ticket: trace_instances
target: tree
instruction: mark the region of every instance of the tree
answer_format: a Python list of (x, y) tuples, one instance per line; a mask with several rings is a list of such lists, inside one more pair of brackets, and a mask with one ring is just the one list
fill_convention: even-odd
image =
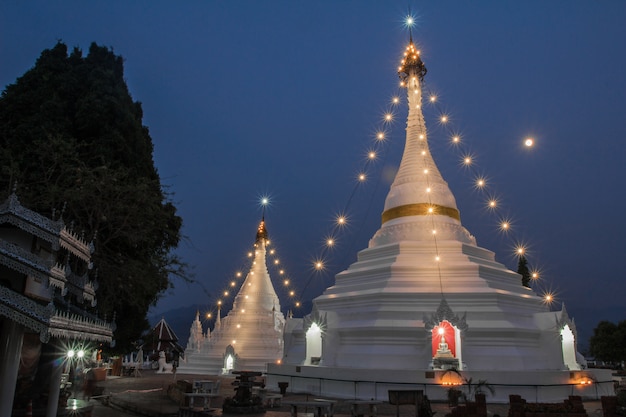
[(530, 287), (530, 283), (531, 275), (527, 264), (527, 260), (523, 254), (519, 256), (517, 273), (521, 275), (522, 277), (522, 285), (526, 287)]
[(168, 194), (163, 188), (152, 158), (153, 145), (147, 127), (143, 126), (141, 103), (133, 101), (123, 77), (123, 59), (108, 48), (92, 44), (86, 58), (77, 47), (68, 55), (67, 46), (59, 41), (52, 49), (44, 50), (33, 68), (5, 88), (0, 99), (0, 164), (0, 188), (7, 195), (14, 183), (18, 182), (18, 196), (24, 205), (47, 216), (54, 210), (61, 213), (66, 224), (74, 224), (74, 231), (83, 232), (87, 239), (95, 237), (94, 268), (90, 274), (99, 281), (97, 313), (111, 320), (116, 313), (117, 328), (115, 335), (118, 350), (124, 351), (149, 327), (146, 316), (148, 310), (171, 284), (172, 274), (190, 280), (184, 264), (173, 252), (180, 240), (182, 222)]
[(626, 320), (622, 320), (617, 325), (608, 321), (601, 321), (594, 330), (594, 335), (590, 338), (589, 349), (590, 354), (599, 360), (615, 364), (619, 364), (626, 361)]

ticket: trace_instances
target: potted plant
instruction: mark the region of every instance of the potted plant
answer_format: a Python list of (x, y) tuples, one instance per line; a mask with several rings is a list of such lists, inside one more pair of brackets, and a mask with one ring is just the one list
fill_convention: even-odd
[(462, 395), (462, 392), (454, 386), (450, 386), (452, 387), (447, 388), (447, 398), (449, 406), (450, 407), (454, 407), (458, 406), (459, 399)]

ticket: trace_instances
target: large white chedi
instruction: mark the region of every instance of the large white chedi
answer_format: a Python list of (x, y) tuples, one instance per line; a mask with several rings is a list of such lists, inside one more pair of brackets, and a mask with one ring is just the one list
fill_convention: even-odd
[[(302, 319), (288, 319), (285, 331), (285, 353), (282, 364), (268, 366), (268, 384), (289, 380), (294, 390), (313, 389), (323, 395), (386, 399), (390, 387), (424, 389), (431, 398), (445, 398), (443, 384), (459, 382), (457, 374), (445, 370), (458, 369), (466, 378), (485, 379), (495, 387), (497, 398), (504, 401), (509, 393), (527, 394), (532, 400), (566, 397), (580, 381), (611, 379), (603, 374), (591, 375), (576, 349), (576, 328), (565, 309), (551, 311), (531, 288), (522, 286), (521, 276), (495, 260), (494, 253), (477, 245), (475, 239), (463, 226), (454, 196), (439, 171), (429, 151), (427, 130), (422, 112), (422, 83), (426, 70), (411, 39), (398, 72), (407, 91), (408, 111), (405, 148), (398, 172), (386, 198), (381, 226), (348, 269), (336, 275), (335, 284), (314, 300), (312, 313)], [(541, 388), (552, 383), (558, 387)]]
[(226, 374), (234, 370), (247, 370), (265, 372), (267, 363), (279, 361), (283, 355), (283, 332), (285, 320), (266, 265), (266, 247), (269, 242), (264, 220), (262, 220), (257, 231), (254, 258), (251, 268), (234, 300), (232, 310), (222, 320), (219, 310), (214, 329), (204, 334), (198, 312), (192, 325), (189, 339), (185, 352), (185, 360), (176, 372), (194, 374)]

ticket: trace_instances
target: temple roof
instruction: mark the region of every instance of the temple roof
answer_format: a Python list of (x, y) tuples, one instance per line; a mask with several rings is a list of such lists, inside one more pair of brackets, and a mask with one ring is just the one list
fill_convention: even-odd
[(34, 211), (22, 206), (15, 192), (13, 192), (0, 206), (0, 223), (9, 223), (38, 237), (43, 240), (52, 244), (53, 249), (58, 250), (59, 245), (83, 260), (88, 262), (94, 249), (93, 243), (89, 243), (73, 232), (68, 230), (62, 219), (53, 220)]
[(163, 317), (153, 328), (148, 339), (141, 348), (147, 351), (163, 351), (167, 349), (171, 351), (177, 350), (180, 354), (184, 352), (184, 350), (178, 343), (178, 338)]

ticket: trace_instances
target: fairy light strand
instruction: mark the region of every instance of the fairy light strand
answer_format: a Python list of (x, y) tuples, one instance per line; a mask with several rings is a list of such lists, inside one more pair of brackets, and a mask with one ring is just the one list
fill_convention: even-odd
[[(358, 172), (357, 177), (344, 204), (342, 209), (336, 217), (333, 225), (327, 234), (321, 252), (314, 258), (313, 267), (308, 275), (300, 293), (304, 294), (314, 278), (321, 272), (329, 271), (330, 264), (327, 260), (329, 252), (339, 244), (341, 231), (345, 230), (350, 217), (352, 203), (357, 192), (375, 178), (374, 185), (377, 189), (381, 175), (376, 175), (371, 168), (381, 159), (385, 160), (393, 126), (399, 121), (392, 109), (382, 115), (380, 128), (375, 131), (373, 144), (365, 153), (367, 157)], [(496, 217), (499, 229), (515, 243), (513, 247), (518, 247), (510, 217), (502, 213), (501, 197), (497, 197), (488, 178), (479, 172), (476, 156), (470, 151), (467, 141), (452, 127), (454, 119), (449, 112), (442, 109), (439, 96), (431, 91), (422, 79), (419, 85), (419, 93), (428, 99), (419, 101), (418, 108), (424, 109), (424, 103), (433, 107), (438, 115), (438, 121), (433, 127), (443, 130), (461, 156), (462, 165), (471, 176), (474, 188), (484, 196), (489, 213)], [(544, 293), (544, 302), (553, 303), (556, 293), (555, 291), (540, 288), (542, 275), (538, 270), (531, 269), (531, 284)], [(432, 235), (437, 268), (440, 279), (440, 289), (443, 296), (443, 285), (441, 277), (441, 262), (435, 225), (434, 216), (431, 216)], [(392, 96), (391, 102), (394, 106), (404, 102), (399, 97), (406, 86), (402, 82), (396, 94)], [(282, 267), (278, 274), (284, 287), (291, 284), (293, 280), (287, 278)], [(528, 148), (534, 145), (534, 138), (526, 138), (524, 143)], [(430, 172), (425, 171), (427, 188), (431, 189)], [(295, 299), (295, 291), (290, 287), (286, 292)], [(427, 192), (428, 204), (432, 205), (431, 194)], [(354, 244), (359, 233), (354, 233), (353, 244)], [(426, 155), (424, 155), (423, 164), (426, 170)], [(271, 268), (279, 265), (269, 262)], [(527, 252), (525, 248), (523, 254), (528, 259)], [(300, 301), (294, 301), (297, 306), (301, 305)], [(234, 292), (233, 287), (226, 291)], [(422, 149), (428, 151), (426, 144)], [(367, 218), (368, 209), (363, 219)], [(368, 208), (373, 204), (371, 199)], [(427, 137), (423, 142), (427, 143)]]

